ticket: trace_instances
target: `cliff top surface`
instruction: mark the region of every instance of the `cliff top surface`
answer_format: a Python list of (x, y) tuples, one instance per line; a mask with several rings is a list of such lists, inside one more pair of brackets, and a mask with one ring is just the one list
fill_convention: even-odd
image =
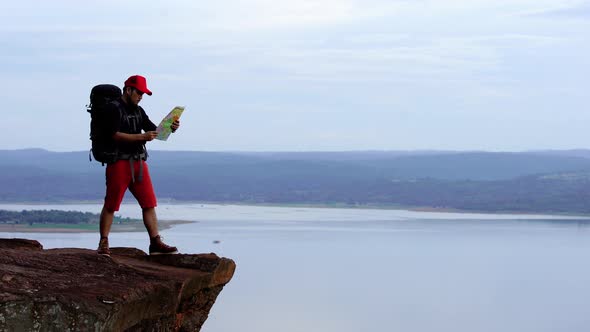
[(231, 280), (236, 266), (231, 259), (221, 258), (212, 253), (191, 255), (185, 254), (150, 256), (137, 248), (113, 248), (111, 257), (99, 256), (95, 250), (70, 248), (44, 250), (40, 242), (24, 239), (0, 239), (0, 330), (8, 328), (28, 328), (21, 322), (28, 320), (41, 326), (49, 321), (60, 321), (65, 330), (74, 330), (86, 327), (93, 330), (152, 330), (170, 325), (170, 330), (199, 330), (219, 292)]

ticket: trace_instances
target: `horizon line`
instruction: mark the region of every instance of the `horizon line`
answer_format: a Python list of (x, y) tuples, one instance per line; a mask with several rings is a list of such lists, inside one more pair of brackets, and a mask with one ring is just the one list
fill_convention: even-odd
[[(148, 149), (152, 152), (188, 152), (211, 153), (246, 153), (253, 154), (276, 153), (523, 153), (546, 152), (563, 152), (586, 151), (590, 151), (590, 148), (568, 148), (566, 149), (542, 149), (520, 150), (477, 150), (473, 149), (465, 150), (439, 149), (393, 149), (389, 150), (381, 149), (349, 150), (168, 150)], [(90, 152), (89, 150), (77, 150), (59, 151), (42, 148), (17, 148), (15, 149), (0, 149), (0, 152), (36, 151), (55, 153), (67, 153)]]

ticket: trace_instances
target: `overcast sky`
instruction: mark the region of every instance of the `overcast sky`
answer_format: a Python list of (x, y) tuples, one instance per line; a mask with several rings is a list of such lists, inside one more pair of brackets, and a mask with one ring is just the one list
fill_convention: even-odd
[(176, 105), (186, 105), (180, 130), (166, 142), (148, 143), (150, 149), (226, 151), (408, 150), (423, 149), (511, 151), (550, 149), (590, 148), (590, 110), (588, 106), (590, 67), (590, 1), (534, 0), (304, 0), (130, 1), (5, 1), (0, 12), (0, 89), (3, 139), (0, 150), (36, 147), (57, 151), (88, 150), (89, 115), (85, 110), (92, 85), (111, 82), (120, 86), (132, 74), (146, 75), (153, 96), (145, 96), (141, 104), (156, 124)]

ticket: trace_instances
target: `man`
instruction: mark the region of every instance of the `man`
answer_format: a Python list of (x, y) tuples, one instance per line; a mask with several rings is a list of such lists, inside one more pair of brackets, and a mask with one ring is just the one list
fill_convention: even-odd
[[(124, 195), (127, 189), (134, 195), (142, 209), (143, 221), (150, 238), (150, 244), (149, 249), (150, 255), (159, 254), (170, 254), (177, 253), (177, 248), (163, 243), (158, 231), (155, 208), (157, 204), (146, 160), (147, 154), (145, 143), (157, 137), (156, 126), (149, 118), (139, 103), (142, 99), (144, 94), (152, 95), (143, 76), (135, 75), (128, 78), (125, 82), (121, 98), (109, 104), (106, 110), (108, 123), (104, 126), (109, 129), (108, 136), (112, 138), (112, 143), (117, 151), (117, 161), (106, 166), (106, 194), (103, 208), (100, 217), (100, 239), (97, 252), (102, 255), (110, 255), (108, 239), (115, 212), (119, 210)], [(179, 128), (180, 122), (176, 121), (171, 125), (172, 133)]]

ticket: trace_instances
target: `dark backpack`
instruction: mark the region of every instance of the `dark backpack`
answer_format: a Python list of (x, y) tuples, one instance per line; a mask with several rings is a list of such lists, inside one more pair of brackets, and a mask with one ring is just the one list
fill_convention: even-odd
[(115, 85), (107, 84), (101, 84), (93, 87), (90, 94), (90, 104), (86, 107), (91, 116), (90, 131), (90, 139), (92, 142), (92, 147), (91, 151), (95, 160), (104, 164), (108, 164), (117, 161), (117, 157), (118, 151), (112, 139), (108, 137), (106, 109), (108, 104), (120, 98), (122, 94), (121, 89)]

